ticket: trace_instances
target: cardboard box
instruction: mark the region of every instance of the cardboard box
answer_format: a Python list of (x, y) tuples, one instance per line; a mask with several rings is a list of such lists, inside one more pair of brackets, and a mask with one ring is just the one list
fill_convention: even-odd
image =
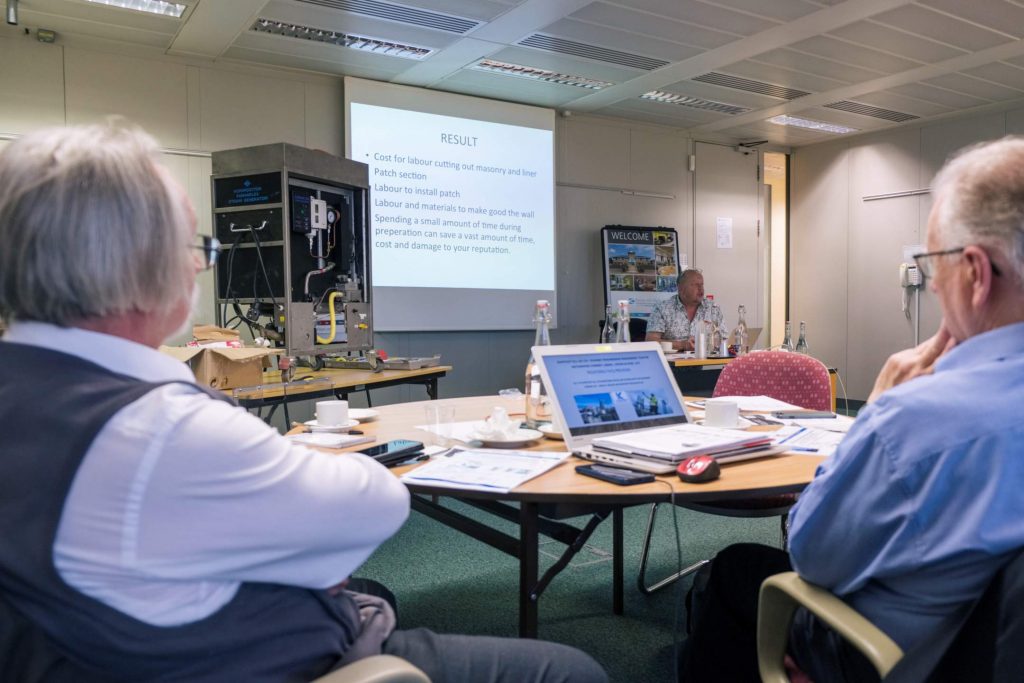
[(269, 357), (279, 351), (260, 348), (225, 348), (175, 347), (161, 346), (159, 350), (188, 364), (194, 373), (197, 383), (216, 389), (228, 389), (262, 384), (263, 367), (269, 367)]

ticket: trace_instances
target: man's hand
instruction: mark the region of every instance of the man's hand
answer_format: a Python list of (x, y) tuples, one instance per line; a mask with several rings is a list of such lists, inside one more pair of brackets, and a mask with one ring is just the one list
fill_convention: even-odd
[(956, 340), (952, 337), (943, 323), (938, 331), (934, 336), (915, 347), (898, 352), (889, 357), (879, 374), (867, 402), (871, 403), (887, 390), (921, 375), (932, 374), (935, 362), (957, 344)]

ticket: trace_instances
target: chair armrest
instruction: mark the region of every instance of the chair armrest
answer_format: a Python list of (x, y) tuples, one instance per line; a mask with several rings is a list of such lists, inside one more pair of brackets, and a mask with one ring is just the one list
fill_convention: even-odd
[(768, 577), (762, 584), (759, 598), (757, 636), (759, 668), (764, 683), (789, 683), (783, 665), (791, 623), (797, 607), (803, 606), (827, 624), (864, 655), (883, 678), (902, 657), (903, 652), (888, 636), (835, 595), (802, 579), (793, 571)]
[(313, 683), (430, 683), (430, 680), (423, 671), (401, 658), (389, 655), (374, 655), (354, 662), (316, 679)]

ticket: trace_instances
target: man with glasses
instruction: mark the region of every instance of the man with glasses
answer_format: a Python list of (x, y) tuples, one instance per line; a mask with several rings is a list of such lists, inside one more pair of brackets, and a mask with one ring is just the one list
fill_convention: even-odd
[[(824, 461), (790, 513), (789, 553), (761, 546), (732, 546), (716, 558), (683, 665), (685, 680), (757, 680), (754, 634), (758, 585), (765, 576), (792, 568), (808, 581), (836, 593), (887, 634), (925, 671), (944, 654), (934, 643), (957, 629), (999, 569), (1024, 546), (1024, 497), (1019, 490), (1024, 478), (1024, 259), (1024, 138), (1009, 138), (968, 149), (951, 160), (938, 174), (932, 186), (933, 205), (927, 228), (927, 252), (915, 257), (944, 314), (938, 333), (917, 347), (893, 355), (882, 368), (868, 402), (833, 456)], [(877, 681), (864, 659), (850, 651), (838, 636), (804, 611), (799, 611), (790, 634), (790, 652), (797, 665), (817, 681)]]
[(144, 133), (118, 126), (85, 126), (38, 131), (11, 142), (0, 154), (0, 315), (11, 324), (0, 345), (0, 420), (6, 427), (0, 456), (0, 680), (80, 680), (307, 681), (346, 663), (380, 652), (401, 656), (424, 670), (433, 681), (605, 681), (602, 669), (583, 652), (549, 643), (395, 630), (395, 614), (383, 598), (343, 590), (347, 577), (406, 521), (410, 495), (396, 477), (374, 460), (357, 454), (330, 455), (297, 445), (219, 394), (197, 385), (186, 365), (156, 351), (157, 345), (187, 326), (197, 293), (196, 273), (215, 264), (219, 246), (213, 237), (196, 237), (196, 220), (185, 193), (158, 162), (155, 141)]
[(648, 321), (645, 341), (672, 341), (674, 350), (689, 351), (694, 350), (694, 335), (700, 331), (699, 326), (702, 321), (710, 322), (717, 330), (723, 321), (722, 310), (712, 301), (705, 298), (704, 279), (701, 270), (691, 268), (683, 271), (677, 278), (677, 295), (662, 302), (654, 308)]

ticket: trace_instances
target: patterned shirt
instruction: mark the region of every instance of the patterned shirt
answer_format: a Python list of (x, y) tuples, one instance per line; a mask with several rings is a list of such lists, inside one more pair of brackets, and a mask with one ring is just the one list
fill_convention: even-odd
[(658, 304), (653, 310), (648, 321), (647, 332), (661, 332), (663, 340), (684, 340), (692, 336), (691, 328), (695, 322), (706, 320), (711, 322), (717, 328), (722, 324), (723, 316), (721, 309), (714, 302), (703, 298), (695, 314), (692, 323), (688, 318), (685, 308), (677, 294)]

